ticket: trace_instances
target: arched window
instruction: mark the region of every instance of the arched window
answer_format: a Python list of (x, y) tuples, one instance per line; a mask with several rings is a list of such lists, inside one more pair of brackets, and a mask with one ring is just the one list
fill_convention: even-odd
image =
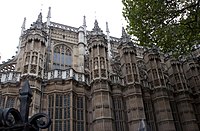
[(71, 67), (72, 63), (72, 54), (70, 50), (67, 46), (63, 45), (59, 45), (54, 47), (53, 56), (53, 69), (65, 69)]

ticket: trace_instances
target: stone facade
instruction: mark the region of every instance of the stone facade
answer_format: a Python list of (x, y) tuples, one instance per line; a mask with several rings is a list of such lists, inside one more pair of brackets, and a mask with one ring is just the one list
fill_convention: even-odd
[(109, 35), (108, 23), (106, 29), (106, 36), (99, 26), (96, 19), (94, 23), (94, 28), (90, 31), (86, 30), (86, 21), (84, 16), (83, 25), (78, 28), (68, 26), (50, 21), (50, 7), (49, 10), (46, 23), (42, 21), (42, 14), (40, 13), (37, 20), (33, 23), (29, 29), (25, 30), (25, 19), (22, 26), (22, 30), (17, 54), (10, 60), (0, 65), (0, 76), (1, 80), (0, 87), (0, 108), (14, 107), (18, 109), (19, 101), (19, 91), (24, 80), (28, 79), (33, 93), (33, 99), (30, 108), (30, 114), (34, 114), (40, 112), (45, 112), (49, 114), (52, 120), (52, 124), (49, 131), (136, 131), (145, 126), (148, 130), (155, 131), (199, 131), (200, 125), (200, 68), (199, 61), (200, 49), (194, 47), (193, 57), (188, 57), (184, 59), (176, 59), (168, 55), (161, 53), (158, 48), (154, 47), (150, 49), (144, 48), (137, 45), (132, 41), (123, 28), (121, 38), (116, 38)]

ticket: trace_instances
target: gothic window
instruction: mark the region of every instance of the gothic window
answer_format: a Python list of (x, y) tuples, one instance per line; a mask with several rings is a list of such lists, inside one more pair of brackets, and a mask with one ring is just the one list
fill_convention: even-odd
[(123, 107), (122, 103), (122, 99), (118, 98), (113, 98), (114, 108), (114, 115), (115, 119), (116, 131), (124, 131), (125, 130), (124, 127), (125, 126), (124, 123), (124, 119), (123, 115), (124, 111), (123, 113), (124, 108), (123, 110), (124, 105)]
[(72, 63), (72, 55), (70, 50), (67, 46), (63, 45), (59, 45), (54, 48), (53, 57), (53, 69), (65, 69), (71, 67)]
[(147, 124), (148, 124), (150, 129), (153, 131), (155, 130), (155, 125), (154, 112), (152, 106), (152, 104), (150, 100), (145, 100), (144, 103), (145, 113)]
[(84, 123), (83, 110), (84, 112), (83, 103), (83, 97), (77, 97), (77, 131), (84, 131)]
[(131, 68), (130, 63), (127, 63), (126, 66), (126, 74), (131, 74)]
[(33, 52), (32, 55), (31, 63), (33, 64), (37, 64), (38, 54), (37, 52)]
[(36, 67), (38, 66), (34, 65), (31, 65), (30, 73), (36, 73)]
[(160, 78), (164, 78), (163, 77), (161, 69), (158, 69), (158, 73)]
[(42, 75), (42, 68), (40, 67), (39, 66), (38, 75), (39, 76), (41, 77)]
[(41, 66), (42, 68), (43, 64), (43, 56), (44, 55), (40, 54), (39, 62), (39, 66)]
[(135, 62), (134, 64), (133, 62), (132, 65), (133, 73), (137, 73), (136, 66)]
[(102, 77), (106, 77), (106, 70), (105, 69), (101, 69), (101, 75)]
[(174, 101), (170, 101), (170, 103), (172, 111), (173, 119), (174, 117), (174, 122), (176, 130), (179, 130), (177, 131), (182, 130), (180, 124), (179, 116), (178, 113), (177, 109), (176, 104)]
[[(54, 122), (50, 125), (54, 125), (54, 130), (56, 131), (63, 130), (61, 131), (66, 131), (70, 130), (70, 94), (53, 94), (48, 96), (48, 108), (49, 106), (48, 111), (49, 115), (52, 119), (53, 121)], [(49, 129), (49, 131), (53, 131), (52, 126)], [(55, 100), (55, 104), (54, 106), (54, 102)], [(54, 118), (56, 119), (53, 119)]]
[(103, 57), (101, 57), (100, 60), (101, 69), (104, 69), (105, 67), (105, 62)]
[(24, 73), (28, 73), (28, 65), (25, 65), (24, 68)]
[(6, 108), (14, 107), (15, 99), (14, 97), (8, 97), (7, 100), (6, 104)]
[(30, 61), (30, 52), (27, 52), (26, 55), (25, 63), (28, 64)]
[(99, 76), (99, 70), (97, 69), (95, 70), (94, 71), (94, 78), (100, 77)]
[(94, 69), (98, 69), (98, 58), (96, 56), (94, 59)]

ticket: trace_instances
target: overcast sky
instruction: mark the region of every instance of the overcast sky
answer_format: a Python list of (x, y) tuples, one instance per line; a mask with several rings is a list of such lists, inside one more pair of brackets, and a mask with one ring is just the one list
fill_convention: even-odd
[(124, 26), (125, 21), (122, 15), (122, 8), (123, 6), (121, 0), (2, 0), (0, 4), (0, 37), (1, 35), (0, 47), (1, 61), (6, 61), (15, 55), (19, 41), (19, 37), (21, 32), (21, 28), (23, 21), (24, 17), (26, 17), (26, 29), (28, 29), (33, 22), (36, 21), (38, 14), (42, 11), (43, 18), (43, 22), (46, 21), (47, 14), (49, 5), (51, 8), (51, 21), (71, 26), (78, 27), (82, 25), (83, 21), (83, 16), (86, 16), (87, 29), (89, 30), (93, 29), (95, 17), (97, 19), (100, 27), (105, 33), (106, 21), (108, 22), (110, 33), (111, 36), (120, 37), (121, 35), (121, 29), (123, 24)]

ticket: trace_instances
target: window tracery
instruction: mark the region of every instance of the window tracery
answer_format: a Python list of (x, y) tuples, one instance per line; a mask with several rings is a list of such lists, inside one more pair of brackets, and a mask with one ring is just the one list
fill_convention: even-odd
[(71, 51), (67, 46), (63, 45), (56, 45), (58, 46), (54, 47), (53, 56), (53, 69), (64, 69), (68, 68), (72, 66), (72, 55)]

